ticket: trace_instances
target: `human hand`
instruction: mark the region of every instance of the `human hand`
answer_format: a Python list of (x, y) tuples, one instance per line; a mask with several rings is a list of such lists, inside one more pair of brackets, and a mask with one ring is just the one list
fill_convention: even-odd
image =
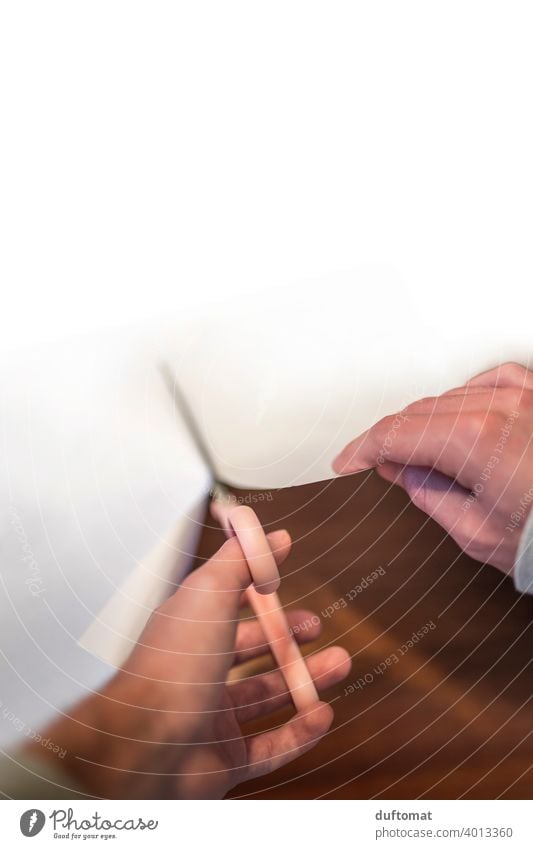
[(396, 416), (387, 416), (345, 447), (333, 463), (334, 470), (341, 474), (353, 473), (375, 466), (379, 475), (388, 481), (399, 484), (408, 494), (414, 504), (442, 525), (462, 548), (475, 559), (492, 564), (508, 574), (512, 571), (522, 530), (533, 502), (533, 372), (515, 363), (508, 363), (478, 375), (462, 386), (435, 397), (425, 398), (409, 405)]
[[(238, 783), (274, 771), (314, 746), (329, 729), (334, 713), (328, 704), (320, 702), (297, 714), (285, 724), (255, 736), (244, 736), (240, 724), (274, 712), (291, 701), (279, 670), (228, 683), (228, 674), (232, 666), (269, 651), (257, 620), (238, 621), (242, 594), (251, 581), (247, 564), (237, 539), (228, 540), (213, 558), (187, 578), (173, 596), (154, 612), (128, 662), (101, 692), (93, 694), (74, 709), (69, 717), (58, 721), (47, 732), (68, 752), (62, 764), (92, 796), (118, 798), (220, 798)], [(319, 690), (343, 680), (350, 668), (350, 658), (342, 648), (332, 646), (308, 658), (308, 668)], [(316, 615), (302, 609), (288, 614), (288, 620), (300, 643), (317, 638), (320, 628)], [(290, 549), (290, 536), (283, 530), (267, 535), (278, 566), (286, 559)]]

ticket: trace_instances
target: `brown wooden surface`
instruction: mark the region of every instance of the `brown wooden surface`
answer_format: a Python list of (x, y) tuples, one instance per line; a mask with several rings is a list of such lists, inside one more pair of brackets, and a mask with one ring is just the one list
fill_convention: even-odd
[[(500, 572), (466, 558), (438, 526), (410, 505), (402, 492), (383, 483), (374, 473), (271, 493), (272, 500), (252, 504), (268, 530), (285, 527), (294, 539), (293, 553), (283, 568), (281, 595), (285, 606), (313, 608), (322, 619), (323, 631), (319, 646), (338, 643), (348, 649), (354, 664), (347, 681), (326, 695), (336, 709), (333, 730), (317, 748), (274, 775), (241, 786), (231, 795), (252, 798), (497, 798), (531, 798), (533, 789), (532, 689), (533, 679), (533, 598), (521, 598)], [(200, 542), (199, 561), (213, 553), (223, 540), (222, 531), (206, 527)], [(346, 594), (380, 566), (385, 572), (349, 602)], [(400, 656), (401, 649), (414, 632), (433, 622), (436, 626)], [(345, 687), (367, 676), (367, 683), (345, 696)], [(327, 607), (344, 598), (347, 604), (328, 617)], [(382, 675), (375, 669), (389, 658), (390, 665)], [(246, 728), (251, 733), (270, 725), (264, 722)], [(292, 713), (288, 710), (270, 721), (275, 724)]]

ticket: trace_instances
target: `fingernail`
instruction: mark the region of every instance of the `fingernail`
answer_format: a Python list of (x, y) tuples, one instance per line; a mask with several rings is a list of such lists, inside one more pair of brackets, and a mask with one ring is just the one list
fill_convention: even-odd
[(428, 491), (445, 493), (450, 491), (451, 487), (455, 486), (454, 481), (442, 473), (430, 467), (411, 466), (404, 469), (401, 482), (411, 498), (422, 489)]
[(338, 474), (342, 474), (344, 464), (343, 457), (342, 453), (335, 457), (332, 463), (332, 468), (334, 472)]
[(344, 450), (333, 460), (332, 467), (337, 474), (346, 474), (361, 471), (368, 467), (363, 464), (358, 463), (356, 456), (356, 450), (352, 448), (349, 450)]
[(321, 736), (332, 724), (334, 716), (333, 710), (329, 704), (321, 701), (311, 708), (305, 718), (305, 724), (308, 731), (314, 736), (316, 735)]
[(335, 459), (332, 465), (333, 470), (340, 475), (348, 475), (368, 470), (374, 467), (364, 463), (360, 463), (350, 457), (348, 460), (344, 461), (340, 457)]
[(409, 495), (412, 498), (423, 489), (427, 491), (438, 492), (448, 492), (453, 484), (452, 480), (438, 471), (430, 467), (408, 466), (402, 471), (401, 482)]
[(290, 535), (288, 531), (284, 528), (280, 529), (277, 529), (269, 532), (266, 536), (273, 537), (279, 541), (284, 536), (285, 540), (290, 539)]

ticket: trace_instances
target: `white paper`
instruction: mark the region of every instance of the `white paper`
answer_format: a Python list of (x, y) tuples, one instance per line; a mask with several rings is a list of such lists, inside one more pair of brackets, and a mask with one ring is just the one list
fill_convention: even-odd
[[(15, 359), (2, 369), (0, 387), (1, 424), (0, 481), (2, 509), (0, 595), (0, 674), (2, 681), (0, 742), (19, 740), (69, 704), (101, 685), (126, 655), (154, 606), (175, 587), (194, 554), (201, 510), (210, 480), (179, 420), (157, 370), (157, 352), (148, 340), (123, 333), (120, 337), (93, 336), (62, 343), (51, 349), (28, 353), (25, 360)], [(77, 642), (90, 625), (87, 644), (98, 657), (81, 647)]]
[[(183, 316), (172, 319), (167, 328), (151, 328), (150, 335), (161, 362), (168, 364), (186, 397), (222, 480), (242, 488), (263, 489), (292, 486), (330, 478), (332, 458), (347, 442), (384, 415), (393, 413), (419, 397), (436, 394), (462, 383), (477, 372), (510, 359), (529, 364), (533, 350), (529, 323), (507, 304), (494, 311), (485, 309), (472, 290), (455, 299), (451, 290), (443, 295), (437, 312), (428, 307), (427, 290), (413, 284), (409, 288), (391, 267), (366, 267), (287, 288), (280, 297), (229, 298), (206, 318), (185, 321)], [(168, 567), (162, 562), (157, 569), (135, 571), (93, 625), (82, 643), (114, 664), (121, 664), (148, 618), (143, 612), (158, 603), (163, 598)], [(110, 623), (119, 623), (122, 636), (110, 630)], [(179, 530), (187, 532), (188, 520)]]
[(242, 488), (279, 488), (331, 478), (331, 460), (345, 444), (383, 416), (398, 411), (409, 402), (460, 385), (480, 371), (511, 359), (528, 365), (533, 354), (531, 321), (533, 298), (530, 292), (518, 299), (479, 293), (479, 287), (453, 287), (431, 292), (429, 283), (407, 283), (393, 267), (364, 265), (349, 273), (332, 275), (273, 293), (229, 300), (214, 315), (190, 329), (179, 345), (169, 340), (172, 367), (200, 425), (222, 479)]

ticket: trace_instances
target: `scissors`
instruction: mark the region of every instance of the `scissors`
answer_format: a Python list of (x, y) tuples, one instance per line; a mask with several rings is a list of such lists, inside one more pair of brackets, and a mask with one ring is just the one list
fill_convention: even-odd
[(292, 634), (279, 597), (276, 592), (280, 584), (280, 575), (267, 538), (255, 511), (247, 505), (239, 505), (225, 484), (219, 480), (215, 464), (191, 409), (170, 368), (165, 363), (161, 369), (165, 383), (180, 414), (212, 478), (210, 512), (214, 519), (219, 522), (228, 538), (236, 537), (244, 554), (253, 582), (246, 592), (247, 599), (259, 620), (273, 656), (283, 676), (296, 710), (301, 710), (317, 702), (319, 698), (313, 681), (299, 647)]

